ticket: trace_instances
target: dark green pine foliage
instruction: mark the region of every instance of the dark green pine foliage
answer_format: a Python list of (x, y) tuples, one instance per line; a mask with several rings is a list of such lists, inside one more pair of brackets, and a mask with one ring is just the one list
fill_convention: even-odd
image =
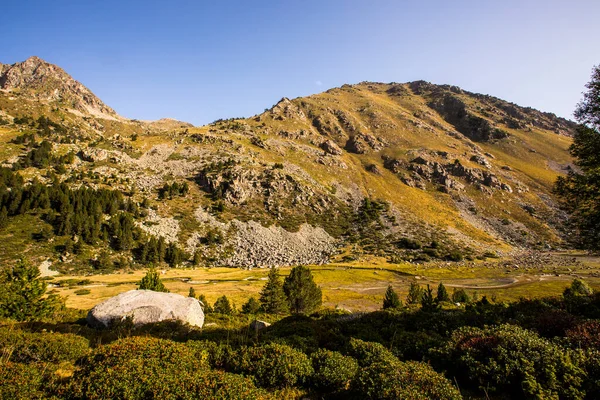
[(421, 306), (424, 311), (434, 311), (438, 309), (439, 305), (433, 295), (433, 290), (430, 286), (429, 283), (426, 288), (423, 292), (421, 300)]
[(437, 289), (436, 301), (439, 303), (444, 302), (449, 302), (450, 300), (449, 294), (448, 294), (447, 290), (441, 281)]
[(384, 296), (383, 305), (383, 309), (394, 309), (399, 308), (403, 305), (397, 294), (391, 285), (389, 285)]
[(286, 314), (289, 310), (288, 302), (279, 273), (277, 268), (272, 268), (269, 273), (267, 282), (261, 291), (259, 301), (262, 309), (265, 313), (274, 314)]
[(226, 315), (232, 315), (234, 310), (233, 309), (229, 300), (225, 295), (223, 295), (217, 299), (213, 307), (213, 312), (218, 313)]
[(555, 192), (562, 197), (564, 207), (571, 215), (570, 225), (574, 231), (575, 244), (581, 247), (593, 250), (600, 250), (600, 65), (594, 67), (591, 80), (586, 86), (588, 90), (584, 94), (584, 98), (578, 105), (574, 113), (577, 121), (581, 124), (576, 129), (573, 143), (570, 148), (571, 154), (574, 158), (579, 171), (571, 170), (567, 177), (559, 177), (555, 186)]
[(196, 292), (194, 288), (192, 287), (189, 288), (188, 297), (194, 298), (197, 298)]
[(309, 314), (318, 309), (322, 303), (322, 294), (321, 290), (314, 281), (312, 273), (308, 267), (302, 266), (297, 266), (292, 269), (289, 275), (285, 278), (283, 288), (288, 300), (291, 312), (295, 314)]
[(158, 292), (169, 292), (164, 285), (160, 279), (158, 271), (154, 268), (150, 268), (142, 279), (139, 283), (139, 290), (150, 290)]
[(261, 305), (260, 304), (258, 300), (254, 297), (250, 297), (246, 303), (242, 305), (242, 313), (247, 314), (255, 314), (259, 313)]
[(205, 314), (212, 313), (213, 311), (213, 309), (209, 302), (207, 300), (204, 294), (200, 294), (198, 297), (198, 299), (203, 305), (203, 310)]
[(187, 257), (187, 254), (174, 243), (170, 243), (167, 247), (165, 254), (165, 260), (171, 267), (175, 267), (179, 265), (185, 261)]
[(423, 294), (423, 290), (420, 286), (420, 285), (415, 282), (414, 282), (410, 284), (408, 295), (406, 300), (407, 304), (419, 304), (421, 301)]
[(20, 259), (15, 266), (5, 269), (0, 277), (0, 316), (13, 319), (19, 321), (26, 321), (37, 320), (50, 317), (63, 306), (59, 298), (55, 295), (45, 296), (47, 287), (47, 283), (40, 279), (40, 273), (38, 267), (29, 265), (24, 261)]

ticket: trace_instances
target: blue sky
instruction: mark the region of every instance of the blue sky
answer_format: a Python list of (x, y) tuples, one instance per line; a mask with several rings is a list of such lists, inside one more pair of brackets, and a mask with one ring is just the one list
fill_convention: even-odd
[(320, 92), (343, 84), (363, 81), (402, 82), (421, 79), (460, 86), (467, 90), (488, 94), (570, 118), (594, 66), (600, 63), (600, 1), (460, 1), (311, 0), (293, 1), (75, 1), (8, 1), (2, 8), (0, 63), (13, 63), (35, 55), (62, 67), (123, 116), (140, 119), (175, 118), (202, 125), (216, 119), (255, 115), (285, 96), (291, 98)]

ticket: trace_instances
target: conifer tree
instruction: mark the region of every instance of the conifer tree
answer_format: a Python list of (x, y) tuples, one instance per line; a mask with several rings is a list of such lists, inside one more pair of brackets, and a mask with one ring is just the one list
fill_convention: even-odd
[(421, 301), (423, 294), (423, 290), (420, 286), (420, 285), (415, 282), (414, 282), (410, 284), (408, 295), (406, 300), (407, 304), (419, 304)]
[(18, 321), (27, 321), (36, 320), (52, 316), (56, 311), (60, 309), (63, 305), (59, 297), (55, 295), (50, 295), (45, 297), (47, 286), (46, 282), (40, 279), (40, 272), (38, 266), (31, 266), (23, 260), (19, 260), (15, 266), (5, 269), (0, 277), (0, 316), (17, 320)]
[(213, 307), (213, 312), (218, 313), (226, 315), (232, 315), (234, 310), (233, 309), (229, 300), (225, 295), (223, 295), (217, 299)]
[(307, 314), (313, 312), (321, 306), (322, 302), (322, 294), (321, 290), (315, 283), (311, 272), (309, 268), (304, 266), (297, 266), (292, 269), (289, 275), (285, 278), (283, 288), (288, 300), (291, 312), (297, 314)]
[(158, 271), (154, 268), (150, 268), (142, 279), (139, 283), (139, 290), (150, 290), (158, 292), (169, 292), (164, 285), (160, 279)]
[(203, 310), (205, 314), (212, 313), (213, 311), (213, 309), (209, 302), (207, 300), (204, 294), (200, 294), (198, 297), (198, 300), (202, 303), (203, 307)]
[(195, 287), (191, 287), (189, 288), (188, 297), (194, 298), (197, 298), (196, 292), (194, 288)]
[(421, 300), (421, 306), (424, 311), (433, 311), (437, 310), (439, 306), (435, 299), (433, 295), (433, 290), (430, 286), (429, 283), (426, 288), (423, 292)]
[(267, 282), (261, 291), (259, 300), (262, 309), (265, 313), (274, 314), (286, 314), (289, 310), (288, 301), (283, 288), (283, 284), (280, 278), (279, 273), (277, 268), (272, 268), (269, 273)]
[(247, 314), (257, 314), (260, 310), (260, 304), (256, 298), (252, 296), (253, 297), (250, 297), (246, 303), (242, 305), (242, 313)]
[(398, 308), (402, 306), (402, 303), (399, 298), (397, 294), (394, 290), (392, 286), (393, 285), (388, 285), (388, 287), (385, 294), (383, 302), (383, 309), (388, 309), (392, 308), (393, 309)]
[(451, 300), (448, 293), (444, 285), (440, 282), (437, 289), (436, 301), (439, 303), (443, 302), (447, 302)]

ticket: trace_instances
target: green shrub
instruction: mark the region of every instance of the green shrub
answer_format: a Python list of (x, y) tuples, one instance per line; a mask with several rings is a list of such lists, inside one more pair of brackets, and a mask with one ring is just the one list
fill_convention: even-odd
[(583, 398), (581, 388), (584, 371), (573, 361), (574, 353), (567, 349), (541, 337), (535, 333), (516, 326), (508, 325), (501, 325), (484, 329), (464, 327), (454, 332), (450, 340), (441, 352), (446, 358), (446, 367), (456, 376), (478, 388), (489, 393), (501, 393), (520, 398)]
[(265, 345), (252, 347), (244, 347), (237, 351), (235, 355), (231, 361), (230, 368), (235, 372), (241, 373), (254, 376), (258, 384), (263, 387), (280, 388), (291, 387), (306, 382), (313, 372), (313, 368), (309, 359), (305, 354), (286, 345), (273, 343)]
[(42, 384), (44, 380), (43, 368), (35, 364), (25, 364), (9, 362), (0, 362), (0, 398), (5, 399), (24, 400), (45, 398)]
[(74, 293), (76, 295), (86, 295), (91, 293), (92, 292), (88, 289), (77, 289), (79, 290), (75, 290)]
[(382, 344), (374, 342), (367, 342), (359, 339), (351, 338), (349, 343), (349, 347), (348, 351), (349, 355), (356, 359), (361, 367), (367, 367), (371, 364), (379, 362), (388, 363), (398, 361), (394, 354), (385, 348)]
[(129, 399), (208, 399), (227, 399), (268, 398), (267, 393), (255, 387), (249, 379), (220, 371), (211, 371), (208, 364), (209, 352), (197, 342), (181, 343), (160, 339), (137, 337), (120, 340), (109, 345), (102, 346), (80, 363), (81, 367), (73, 377), (73, 384), (69, 396), (90, 399), (104, 399), (108, 398)]
[(358, 398), (365, 398), (383, 400), (409, 399), (413, 400), (430, 399), (442, 400), (461, 399), (460, 392), (442, 375), (436, 372), (428, 365), (424, 363), (411, 361), (405, 363), (398, 361), (376, 362), (361, 369), (353, 382), (352, 387)]
[(9, 328), (0, 328), (0, 358), (10, 359), (11, 361), (28, 363), (33, 362), (49, 362), (56, 363), (64, 361), (74, 361), (86, 355), (89, 351), (89, 342), (86, 338), (73, 334), (47, 333), (31, 333)]
[(351, 357), (340, 354), (342, 353), (321, 349), (311, 355), (314, 372), (312, 381), (315, 387), (331, 392), (335, 392), (348, 389), (350, 383), (358, 371), (358, 364), (356, 360)]

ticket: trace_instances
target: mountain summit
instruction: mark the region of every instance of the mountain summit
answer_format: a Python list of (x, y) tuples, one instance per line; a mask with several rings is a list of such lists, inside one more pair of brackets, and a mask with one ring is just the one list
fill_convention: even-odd
[(83, 113), (111, 119), (121, 118), (114, 110), (106, 105), (87, 88), (73, 78), (61, 68), (45, 61), (35, 56), (33, 56), (24, 61), (9, 65), (0, 63), (0, 89), (10, 92), (18, 92), (22, 95), (44, 101), (60, 103), (66, 107)]

